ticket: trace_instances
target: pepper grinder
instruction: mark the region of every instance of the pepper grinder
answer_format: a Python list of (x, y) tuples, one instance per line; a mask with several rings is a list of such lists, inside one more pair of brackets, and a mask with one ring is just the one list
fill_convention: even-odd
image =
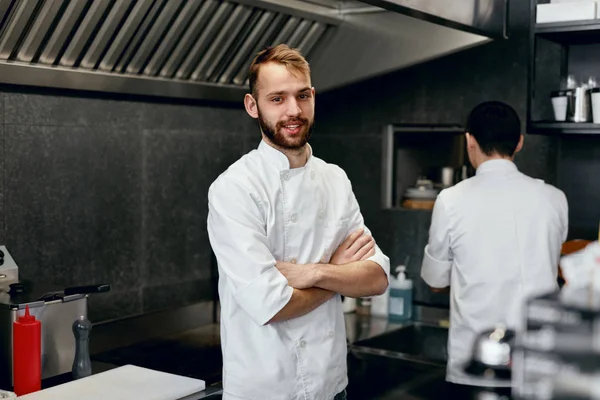
[(72, 369), (72, 374), (74, 380), (90, 376), (92, 371), (89, 350), (89, 337), (92, 327), (91, 322), (84, 316), (80, 316), (80, 318), (73, 323), (72, 327), (75, 338), (76, 349)]

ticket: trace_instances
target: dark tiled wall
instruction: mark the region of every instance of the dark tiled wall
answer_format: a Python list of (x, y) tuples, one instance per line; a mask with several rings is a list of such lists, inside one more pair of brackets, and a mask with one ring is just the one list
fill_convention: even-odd
[(6, 244), (19, 265), (22, 278), (65, 286), (106, 282), (112, 284), (112, 292), (90, 297), (90, 317), (94, 322), (212, 299), (211, 270), (211, 253), (206, 231), (207, 191), (210, 184), (226, 167), (258, 143), (259, 137), (253, 122), (241, 107), (235, 108), (96, 98), (84, 95), (46, 94), (5, 91), (0, 96), (0, 243)]
[[(367, 224), (372, 229), (379, 244), (390, 257), (392, 266), (402, 263), (409, 255), (408, 272), (415, 280), (415, 300), (429, 304), (448, 306), (448, 295), (433, 294), (419, 277), (424, 246), (427, 242), (431, 213), (426, 211), (382, 211), (380, 206), (381, 164), (381, 136), (384, 125), (391, 123), (454, 123), (462, 125), (472, 107), (485, 100), (500, 100), (510, 104), (518, 111), (525, 129), (527, 98), (527, 67), (528, 53), (527, 28), (529, 11), (527, 2), (511, 2), (511, 24), (513, 35), (509, 40), (492, 42), (420, 65), (317, 96), (317, 128), (313, 142), (315, 154), (344, 168), (352, 181)], [(527, 134), (524, 150), (517, 156), (516, 163), (523, 172), (554, 184), (557, 180), (556, 158), (558, 145), (557, 138)]]

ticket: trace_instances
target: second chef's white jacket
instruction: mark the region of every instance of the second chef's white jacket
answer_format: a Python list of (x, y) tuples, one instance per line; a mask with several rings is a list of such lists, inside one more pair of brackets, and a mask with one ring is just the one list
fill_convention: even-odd
[[(439, 288), (450, 286), (450, 322), (448, 348), (447, 380), (455, 383), (482, 386), (489, 382), (471, 378), (462, 371), (464, 364), (470, 360), (473, 342), (477, 334), (499, 323), (510, 328), (518, 328), (525, 299), (529, 297), (556, 289), (559, 258), (562, 244), (567, 239), (568, 223), (568, 204), (563, 192), (554, 187), (520, 173), (514, 163), (508, 160), (496, 159), (485, 162), (478, 167), (475, 176), (440, 192), (435, 204), (421, 274), (427, 285)], [(496, 386), (505, 386), (496, 381)]]

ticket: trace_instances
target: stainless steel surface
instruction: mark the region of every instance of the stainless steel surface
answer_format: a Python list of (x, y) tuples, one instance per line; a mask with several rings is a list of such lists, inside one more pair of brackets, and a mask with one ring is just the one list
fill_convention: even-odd
[(19, 278), (19, 270), (17, 265), (15, 261), (8, 250), (5, 245), (0, 245), (0, 251), (3, 253), (2, 262), (0, 266), (0, 293), (8, 292), (10, 288), (10, 284), (18, 282)]
[(184, 33), (190, 22), (195, 15), (199, 15), (199, 8), (208, 3), (202, 3), (197, 1), (193, 2), (187, 1), (184, 5), (183, 9), (179, 12), (170, 30), (168, 31), (151, 58), (143, 72), (149, 75), (154, 75), (158, 74), (161, 68), (168, 58), (170, 53), (175, 47), (179, 39)]
[(155, 312), (134, 317), (95, 324), (93, 328), (93, 339), (90, 343), (90, 351), (92, 355), (118, 348), (135, 344), (159, 337), (170, 335), (208, 325), (212, 323), (215, 304), (211, 300), (183, 307)]
[[(238, 71), (242, 74), (241, 78), (232, 79), (235, 84), (243, 84), (245, 73), (241, 67), (244, 65), (249, 65), (252, 60), (246, 60), (244, 55), (249, 55), (245, 57), (250, 58), (257, 52), (258, 48), (250, 50), (259, 40), (268, 28), (274, 29), (277, 25), (279, 21), (275, 21), (275, 13), (267, 11), (261, 15), (257, 22), (246, 36), (244, 42), (241, 44), (240, 51), (236, 53), (232, 60), (228, 64), (226, 69), (220, 78), (219, 83), (225, 83), (231, 81), (234, 74)], [(264, 40), (260, 40), (260, 42), (264, 42)]]
[[(42, 331), (42, 379), (53, 377), (71, 371), (75, 352), (75, 342), (72, 330), (72, 323), (81, 316), (87, 316), (87, 296), (83, 295), (70, 296), (70, 301), (58, 300), (44, 303), (44, 302), (29, 303), (30, 311), (41, 323)], [(12, 354), (12, 325), (23, 312), (24, 305), (17, 308), (0, 308), (0, 383), (13, 383)]]
[(581, 122), (589, 122), (592, 120), (591, 105), (591, 95), (589, 89), (585, 86), (581, 86), (567, 91), (567, 120), (578, 123)]
[(162, 96), (178, 98), (207, 99), (218, 101), (242, 101), (246, 88), (229, 85), (221, 85), (206, 83), (171, 81), (166, 81), (138, 76), (127, 76), (123, 74), (117, 74), (111, 75), (107, 73), (93, 72), (81, 70), (76, 71), (66, 68), (50, 67), (35, 65), (18, 65), (14, 63), (0, 63), (0, 81), (4, 83), (22, 85), (80, 90), (90, 90), (117, 93), (127, 93), (152, 96)]
[[(267, 45), (286, 43), (301, 50), (311, 64), (314, 84), (321, 92), (380, 74), (412, 65), (487, 41), (487, 31), (474, 29), (479, 35), (470, 33), (472, 27), (455, 21), (475, 11), (473, 26), (504, 20), (505, 14), (496, 6), (501, 0), (461, 1), (459, 15), (450, 14), (447, 7), (434, 7), (431, 1), (417, 3), (408, 1), (401, 9), (392, 11), (357, 1), (271, 0), (136, 0), (101, 0), (77, 1), (55, 0), (2, 0), (0, 4), (0, 14), (6, 15), (0, 28), (0, 83), (157, 96), (239, 102), (247, 90), (247, 67), (257, 51)], [(451, 28), (442, 26), (449, 17)], [(480, 7), (475, 10), (469, 9), (473, 2)], [(493, 21), (486, 20), (492, 14)]]
[(448, 329), (438, 326), (414, 322), (398, 329), (387, 332), (368, 339), (360, 340), (351, 345), (352, 352), (361, 352), (409, 361), (415, 363), (439, 366), (445, 366), (447, 359), (447, 351)]
[(177, 400), (217, 400), (222, 399), (223, 392), (222, 388), (214, 388), (210, 387), (200, 393), (188, 396)]
[(17, 60), (25, 62), (31, 62), (35, 55), (44, 38), (45, 34), (49, 28), (63, 3), (63, 0), (46, 0), (43, 4), (28, 34), (25, 38), (17, 56)]
[(115, 32), (118, 32), (118, 29), (126, 15), (131, 4), (131, 0), (120, 0), (114, 4), (95, 35), (90, 44), (79, 66), (88, 69), (96, 69), (96, 68), (110, 41)]
[(382, 177), (381, 190), (382, 208), (387, 209), (392, 208), (395, 202), (393, 193), (394, 187), (394, 150), (395, 152), (394, 143), (395, 143), (394, 138), (395, 133), (393, 125), (389, 124), (383, 128), (382, 147)]
[(450, 8), (446, 2), (435, 0), (365, 0), (363, 2), (424, 19), (428, 19), (435, 23), (442, 24), (490, 37), (499, 38), (507, 38), (507, 14), (508, 0), (453, 0)]
[(141, 23), (152, 4), (153, 3), (149, 1), (136, 2), (133, 9), (129, 14), (124, 23), (123, 29), (120, 30), (108, 49), (99, 66), (99, 69), (106, 71), (112, 71), (123, 53), (125, 48), (130, 42), (134, 33)]
[(2, 34), (0, 37), (0, 59), (8, 59), (14, 51), (20, 37), (21, 37), (26, 26), (33, 14), (37, 5), (38, 1), (19, 0), (18, 2), (13, 2), (9, 12), (9, 16), (5, 19), (11, 22), (5, 27), (3, 27)]
[[(63, 55), (58, 61), (59, 65), (67, 67), (74, 67), (84, 52), (87, 42), (93, 38), (92, 34), (97, 25), (101, 23), (103, 15), (109, 10), (110, 0), (94, 0), (88, 8), (85, 8), (79, 11), (85, 15), (80, 24), (74, 28), (74, 33), (72, 39), (67, 42), (66, 37), (62, 40), (66, 42), (60, 45), (68, 45)], [(81, 16), (77, 14), (77, 19)]]
[(356, 13), (342, 14), (345, 22), (336, 29), (329, 31), (327, 40), (322, 41), (317, 47), (311, 61), (315, 86), (322, 92), (363, 80), (368, 78), (395, 71), (488, 42), (491, 38), (478, 31), (474, 33), (474, 29), (458, 29), (458, 24), (443, 24), (443, 19), (430, 18), (424, 13), (419, 12), (407, 13), (406, 9), (390, 11), (382, 12)]
[(155, 22), (159, 14), (165, 5), (166, 0), (154, 0), (148, 13), (143, 20), (141, 24), (137, 29), (137, 31), (125, 51), (121, 56), (114, 70), (121, 73), (126, 73), (129, 66), (133, 58), (137, 53), (139, 48), (144, 44), (146, 36), (150, 28)]
[(248, 26), (248, 19), (250, 18), (252, 11), (251, 9), (242, 5), (237, 5), (231, 12), (223, 26), (219, 27), (219, 31), (207, 50), (197, 64), (191, 75), (191, 79), (197, 81), (210, 81), (217, 66), (222, 60), (226, 63), (227, 61), (223, 59), (236, 37), (245, 25)]
[(165, 62), (165, 64), (159, 74), (160, 76), (169, 78), (174, 76), (184, 59), (189, 53), (193, 45), (198, 43), (201, 38), (197, 37), (201, 34), (206, 25), (212, 17), (218, 5), (216, 0), (206, 0), (202, 5), (187, 28), (184, 34), (175, 47), (170, 53)]
[(157, 15), (154, 20), (145, 19), (146, 24), (145, 29), (139, 31), (141, 35), (138, 42), (138, 46), (126, 68), (126, 72), (133, 74), (137, 74), (141, 72), (145, 64), (147, 63), (152, 51), (159, 42), (162, 36), (166, 31), (170, 25), (171, 21), (181, 5), (181, 1), (176, 1), (169, 0), (164, 2), (164, 6), (159, 12), (157, 7)]
[[(262, 0), (249, 1), (183, 0), (101, 0), (77, 1), (55, 0), (3, 0), (0, 4), (0, 13), (6, 16), (0, 29), (0, 82), (5, 83), (108, 92), (119, 92), (145, 95), (228, 101), (241, 101), (245, 92), (248, 62), (257, 50), (268, 44), (273, 44), (273, 34), (292, 18), (299, 23), (276, 43), (290, 40), (292, 45), (301, 46), (305, 55), (310, 58), (312, 48), (321, 41), (326, 30), (342, 22), (341, 18), (321, 12), (324, 7), (295, 7)], [(270, 21), (279, 23), (267, 35), (263, 35)]]

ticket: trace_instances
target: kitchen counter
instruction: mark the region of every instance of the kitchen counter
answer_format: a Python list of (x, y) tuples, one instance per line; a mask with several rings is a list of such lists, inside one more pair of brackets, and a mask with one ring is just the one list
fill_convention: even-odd
[[(391, 323), (385, 318), (345, 314), (348, 346), (348, 368), (349, 384), (347, 389), (349, 400), (444, 399), (449, 387), (445, 381), (445, 363), (444, 354), (446, 335), (444, 315), (428, 319), (430, 326), (438, 327), (432, 330), (433, 334), (414, 328), (414, 323)], [(122, 365), (129, 364), (204, 380), (208, 390), (184, 400), (218, 399), (221, 392), (222, 359), (218, 324), (210, 324), (198, 328), (186, 330), (180, 333), (162, 337), (106, 351), (93, 355), (93, 374)], [(63, 381), (46, 382), (45, 387), (68, 381), (69, 377), (63, 377)], [(420, 320), (427, 319), (426, 315), (417, 314)], [(405, 336), (410, 331), (413, 336)]]

